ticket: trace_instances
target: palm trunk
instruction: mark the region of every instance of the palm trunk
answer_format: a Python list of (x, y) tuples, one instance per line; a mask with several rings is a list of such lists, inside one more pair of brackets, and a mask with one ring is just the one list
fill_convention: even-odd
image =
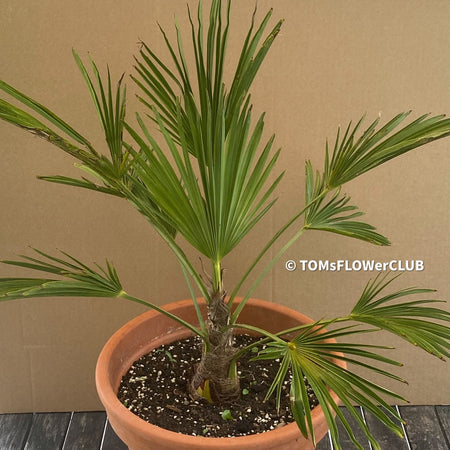
[(195, 373), (191, 381), (190, 389), (191, 393), (194, 397), (208, 397), (207, 389), (209, 393), (210, 400), (216, 403), (230, 402), (239, 398), (240, 392), (239, 380), (236, 373), (230, 374), (230, 365), (236, 350), (233, 345), (233, 336), (231, 328), (223, 331), (229, 323), (230, 317), (229, 311), (224, 301), (225, 295), (223, 291), (213, 295), (208, 309), (207, 327), (208, 335), (208, 349), (204, 344), (202, 358), (196, 369)]

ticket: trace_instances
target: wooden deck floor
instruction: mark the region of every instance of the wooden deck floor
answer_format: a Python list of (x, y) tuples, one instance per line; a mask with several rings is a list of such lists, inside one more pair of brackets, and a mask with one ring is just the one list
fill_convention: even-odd
[[(116, 435), (110, 426), (104, 412), (69, 412), (59, 413), (0, 414), (0, 450), (122, 450), (127, 448)], [(450, 450), (450, 406), (402, 406), (398, 408), (401, 416), (407, 423), (405, 427), (406, 436), (403, 440), (389, 433), (368, 413), (360, 409), (362, 416), (377, 439), (380, 443), (383, 450)], [(317, 446), (317, 450), (334, 450), (327, 435)], [(341, 442), (344, 450), (350, 450), (355, 448), (348, 438), (343, 437)], [(370, 450), (370, 445), (366, 441), (364, 448)], [(343, 407), (344, 415), (348, 412)]]

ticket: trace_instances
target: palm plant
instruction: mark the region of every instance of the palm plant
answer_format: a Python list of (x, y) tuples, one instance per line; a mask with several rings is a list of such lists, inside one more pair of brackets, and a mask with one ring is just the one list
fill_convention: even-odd
[[(187, 62), (180, 30), (176, 24), (176, 40), (173, 44), (162, 29), (162, 35), (172, 60), (166, 63), (142, 41), (131, 78), (137, 86), (144, 113), (137, 113), (134, 126), (126, 117), (126, 90), (122, 77), (114, 87), (109, 71), (104, 79), (92, 59), (88, 68), (74, 50), (74, 58), (85, 80), (102, 126), (109, 154), (100, 152), (81, 134), (44, 106), (0, 80), (0, 89), (28, 108), (30, 113), (0, 98), (0, 117), (46, 140), (77, 159), (85, 175), (78, 179), (59, 176), (39, 177), (47, 181), (91, 190), (125, 199), (141, 213), (173, 251), (179, 262), (197, 312), (199, 326), (190, 324), (160, 307), (125, 291), (112, 264), (90, 267), (66, 253), (53, 255), (37, 250), (35, 255), (4, 263), (50, 274), (40, 278), (0, 278), (0, 301), (21, 298), (74, 296), (123, 298), (146, 305), (168, 315), (202, 339), (203, 355), (190, 384), (190, 395), (218, 403), (235, 399), (240, 393), (236, 362), (243, 353), (252, 349), (253, 345), (237, 350), (231, 337), (236, 328), (258, 332), (267, 346), (256, 359), (281, 359), (279, 371), (266, 396), (275, 394), (279, 403), (282, 383), (288, 370), (292, 372), (291, 405), (295, 419), (302, 433), (315, 439), (304, 379), (308, 379), (325, 413), (335, 446), (339, 448), (335, 414), (339, 418), (356, 446), (361, 448), (344, 416), (330, 395), (328, 387), (336, 393), (364, 431), (374, 448), (380, 448), (352, 404), (360, 404), (397, 434), (402, 434), (398, 414), (384, 398), (401, 399), (399, 395), (333, 363), (332, 356), (395, 380), (402, 380), (375, 364), (401, 365), (379, 352), (387, 347), (346, 342), (330, 343), (325, 338), (343, 338), (381, 329), (397, 335), (439, 358), (449, 355), (449, 329), (450, 313), (430, 305), (430, 289), (411, 288), (385, 293), (394, 277), (380, 275), (368, 283), (353, 309), (347, 315), (273, 333), (239, 322), (240, 313), (257, 286), (285, 252), (307, 230), (320, 230), (336, 233), (379, 245), (388, 245), (389, 241), (370, 225), (357, 219), (363, 214), (340, 189), (344, 184), (391, 159), (434, 140), (450, 135), (450, 120), (442, 116), (422, 116), (405, 124), (410, 112), (399, 114), (381, 126), (379, 117), (363, 129), (364, 117), (337, 134), (334, 144), (326, 147), (324, 169), (315, 171), (310, 162), (306, 162), (305, 206), (291, 217), (255, 255), (253, 261), (235, 286), (227, 291), (224, 283), (223, 260), (268, 212), (276, 201), (274, 195), (283, 175), (275, 171), (280, 150), (273, 151), (274, 136), (263, 142), (264, 114), (253, 120), (249, 89), (282, 24), (278, 22), (267, 32), (272, 10), (257, 24), (255, 11), (230, 84), (226, 87), (224, 79), (231, 1), (212, 0), (208, 23), (204, 22), (201, 2), (195, 15), (188, 7), (194, 61)], [(182, 249), (180, 238), (192, 246), (210, 266), (210, 276), (198, 271)], [(196, 297), (198, 292), (206, 299), (207, 315), (203, 318)], [(268, 262), (264, 257), (277, 241), (282, 242), (279, 250)], [(233, 302), (238, 294), (244, 297), (237, 307)], [(243, 290), (244, 282), (251, 279), (250, 288)], [(266, 261), (262, 270), (258, 269), (260, 261)], [(282, 337), (288, 334), (296, 336), (287, 340)], [(410, 301), (403, 298), (418, 295)]]

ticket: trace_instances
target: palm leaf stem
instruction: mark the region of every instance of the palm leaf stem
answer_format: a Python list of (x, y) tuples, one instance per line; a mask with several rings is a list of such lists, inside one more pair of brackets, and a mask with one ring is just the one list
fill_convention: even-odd
[(23, 260), (2, 260), (1, 263), (58, 275), (63, 279), (27, 278), (0, 278), (0, 301), (19, 299), (45, 297), (84, 297), (123, 298), (149, 307), (169, 317), (199, 336), (206, 340), (206, 333), (177, 316), (150, 302), (132, 296), (124, 291), (121, 284), (115, 268), (106, 260), (106, 269), (95, 263), (97, 270), (88, 266), (72, 256), (65, 252), (60, 252), (69, 259), (63, 259), (34, 249), (43, 259), (32, 257), (22, 256)]
[(192, 325), (188, 322), (177, 316), (173, 314), (161, 307), (154, 304), (138, 298), (130, 295), (123, 291), (118, 296), (136, 303), (144, 305), (149, 307), (172, 319), (187, 328), (195, 334), (199, 336), (205, 341), (206, 337), (203, 331)]
[(243, 299), (237, 307), (230, 319), (232, 324), (235, 323), (245, 305), (254, 291), (268, 273), (279, 259), (285, 252), (288, 248), (296, 242), (306, 229), (304, 226), (277, 252), (274, 258), (272, 258), (261, 273), (257, 278), (245, 295)]
[[(285, 341), (283, 340), (276, 334), (271, 333), (266, 330), (263, 329), (252, 325), (244, 324), (235, 324), (231, 326), (233, 327), (231, 328), (239, 328), (244, 329), (261, 334), (271, 340), (285, 345)], [(245, 348), (249, 347), (253, 347), (255, 345), (253, 344), (250, 345)], [(256, 345), (260, 345), (259, 341)], [(232, 358), (235, 359), (237, 358)]]
[(204, 283), (197, 272), (194, 268), (184, 252), (167, 230), (162, 223), (158, 222), (158, 214), (148, 202), (144, 202), (138, 197), (122, 182), (122, 188), (130, 202), (144, 215), (164, 241), (168, 244), (169, 248), (173, 251), (181, 265), (186, 269), (189, 275), (193, 278), (206, 302), (209, 303), (209, 293)]
[[(332, 319), (325, 319), (319, 320), (314, 324), (317, 326), (326, 327), (333, 323), (334, 324), (351, 321), (353, 320), (350, 315), (349, 316), (345, 316)], [(276, 333), (277, 336), (287, 335), (309, 328), (312, 324), (303, 324), (283, 330)]]
[[(243, 284), (256, 266), (266, 253), (268, 250), (272, 249), (273, 245), (312, 205), (328, 193), (328, 189), (326, 189), (309, 202), (302, 210), (297, 213), (278, 230), (253, 261), (236, 286), (231, 294), (227, 305), (231, 308), (234, 300)], [(298, 239), (299, 235), (295, 240), (288, 245), (284, 247), (283, 253)], [(265, 276), (276, 261), (270, 266), (270, 268), (264, 272)], [(263, 277), (262, 277), (255, 286), (254, 288), (262, 281)], [(281, 253), (277, 259), (277, 261), (279, 258), (282, 254)]]
[[(193, 303), (202, 333), (206, 336), (206, 328), (205, 321), (204, 321), (202, 313), (201, 313), (198, 301), (189, 278), (189, 274), (187, 273), (186, 269), (181, 262), (180, 260), (179, 263), (186, 281), (187, 285), (188, 286)], [(205, 344), (207, 345), (209, 341), (205, 340)]]

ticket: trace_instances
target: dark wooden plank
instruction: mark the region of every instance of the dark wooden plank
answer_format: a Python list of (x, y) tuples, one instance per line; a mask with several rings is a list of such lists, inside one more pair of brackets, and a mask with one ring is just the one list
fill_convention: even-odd
[[(73, 413), (72, 418), (70, 413), (8, 414), (0, 414), (0, 450), (18, 450), (24, 448), (28, 450), (40, 450), (61, 449), (68, 450), (87, 449), (98, 450), (127, 450), (126, 446), (117, 436), (109, 423), (105, 423), (105, 412), (91, 412), (89, 413)], [(450, 450), (449, 440), (450, 430), (450, 406), (402, 406), (399, 413), (407, 423), (406, 428), (411, 450)], [(364, 415), (369, 428), (379, 442), (383, 450), (404, 450), (408, 448), (405, 441), (388, 431), (369, 413), (365, 411)], [(343, 413), (352, 426), (357, 437), (365, 448), (369, 448), (367, 441), (362, 432), (358, 428), (346, 408), (342, 408)], [(355, 448), (346, 434), (340, 424), (341, 446), (346, 450)], [(317, 450), (332, 450), (327, 434), (317, 445)]]
[(364, 410), (364, 414), (367, 426), (374, 437), (378, 442), (383, 450), (408, 450), (408, 445), (405, 438), (401, 438), (390, 430), (373, 415), (369, 411)]
[(450, 450), (450, 405), (442, 405), (440, 406), (436, 406), (436, 412), (438, 416), (438, 418), (440, 422), (441, 428), (445, 436), (447, 444)]
[(410, 444), (412, 450), (449, 450), (435, 410), (434, 406), (400, 406), (400, 413), (406, 424), (406, 431)]
[(38, 413), (33, 415), (33, 420), (30, 432), (25, 446), (25, 450), (43, 450), (58, 449), (62, 448), (68, 427), (71, 415), (71, 413)]
[(116, 434), (111, 426), (108, 421), (104, 435), (103, 443), (100, 450), (128, 450), (127, 446), (124, 444)]
[(333, 450), (331, 445), (329, 433), (327, 433), (320, 441), (317, 445), (316, 448), (316, 450)]
[[(348, 422), (358, 442), (362, 445), (365, 450), (370, 450), (369, 443), (363, 431), (358, 424), (356, 420), (350, 413), (346, 407), (340, 407), (341, 411)], [(348, 435), (346, 430), (342, 425), (339, 419), (337, 419), (339, 434), (339, 441), (343, 449), (348, 450), (356, 449), (357, 448)], [(356, 409), (360, 412), (359, 408)]]
[(0, 414), (0, 449), (5, 450), (15, 450), (22, 449), (26, 440), (32, 424), (33, 416), (32, 414)]
[(63, 450), (99, 450), (101, 444), (106, 422), (106, 416), (105, 412), (75, 412), (72, 417), (70, 423), (65, 440)]

